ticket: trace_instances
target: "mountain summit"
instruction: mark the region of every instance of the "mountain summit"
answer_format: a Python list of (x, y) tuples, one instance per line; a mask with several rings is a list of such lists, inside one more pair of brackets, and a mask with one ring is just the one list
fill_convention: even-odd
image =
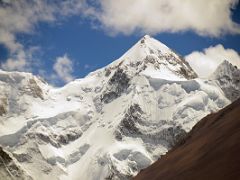
[(179, 56), (166, 46), (153, 38), (145, 36), (121, 57), (109, 65), (91, 73), (84, 78), (75, 80), (60, 88), (53, 88), (34, 76), (26, 73), (18, 73), (0, 72), (0, 88), (6, 90), (0, 92), (0, 116), (0, 143), (7, 154), (11, 154), (12, 162), (16, 162), (21, 169), (30, 177), (37, 180), (46, 179), (76, 180), (80, 178), (85, 180), (102, 179), (129, 179), (135, 175), (142, 169), (148, 166), (167, 152), (179, 141), (184, 138), (194, 125), (203, 117), (211, 112), (215, 112), (229, 104), (230, 102), (217, 82), (198, 79), (196, 74), (183, 58)]
[(217, 80), (219, 85), (225, 93), (226, 97), (233, 101), (240, 97), (240, 69), (237, 68), (237, 66), (233, 66), (229, 61), (225, 60), (217, 67), (217, 68), (210, 78), (213, 79)]
[(131, 48), (121, 57), (110, 65), (111, 68), (116, 67), (116, 66), (123, 69), (129, 68), (128, 72), (129, 71), (133, 71), (135, 73), (143, 73), (150, 76), (154, 76), (160, 78), (174, 80), (172, 79), (179, 80), (192, 79), (197, 77), (196, 73), (193, 70), (185, 60), (170, 49), (165, 45), (157, 40), (153, 38), (148, 35), (146, 35), (142, 38)]

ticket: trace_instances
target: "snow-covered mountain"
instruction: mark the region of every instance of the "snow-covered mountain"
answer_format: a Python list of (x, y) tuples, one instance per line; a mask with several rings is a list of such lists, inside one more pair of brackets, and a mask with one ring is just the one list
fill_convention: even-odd
[(217, 80), (219, 85), (224, 92), (227, 98), (228, 98), (233, 101), (240, 97), (240, 69), (237, 68), (237, 66), (234, 66), (226, 60), (224, 60), (218, 67), (212, 75), (211, 75), (210, 79), (214, 79)]
[[(175, 143), (185, 136), (200, 119), (211, 112), (215, 112), (229, 104), (231, 100), (226, 97), (217, 80), (201, 80), (184, 59), (160, 42), (149, 36), (145, 36), (121, 57), (109, 65), (90, 74), (84, 78), (73, 81), (61, 88), (54, 88), (39, 78), (27, 73), (0, 71), (0, 144), (4, 147), (4, 151), (10, 154), (13, 161), (17, 163), (27, 178), (38, 179), (85, 180), (106, 179), (128, 179), (155, 161), (172, 148)], [(8, 172), (12, 173), (11, 168)]]

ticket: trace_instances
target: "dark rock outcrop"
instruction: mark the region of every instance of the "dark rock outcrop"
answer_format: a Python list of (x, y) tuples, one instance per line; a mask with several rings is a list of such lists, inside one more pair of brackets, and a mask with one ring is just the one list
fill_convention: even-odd
[(7, 113), (7, 107), (8, 103), (7, 98), (0, 98), (0, 116), (1, 116)]
[(23, 180), (30, 180), (31, 178), (25, 174), (25, 172), (17, 165), (13, 159), (13, 157), (6, 151), (1, 147), (0, 148), (0, 179), (9, 180), (16, 180), (14, 179)]
[(142, 134), (140, 130), (138, 129), (137, 124), (140, 120), (141, 119), (141, 115), (143, 112), (138, 104), (131, 105), (125, 116), (121, 122), (119, 126), (120, 128), (120, 133), (126, 136), (134, 136)]
[(33, 97), (37, 98), (44, 99), (42, 90), (37, 83), (34, 78), (30, 79), (29, 80), (29, 88), (31, 93)]
[(122, 92), (123, 94), (129, 86), (130, 85), (129, 82), (130, 80), (126, 73), (123, 70), (123, 69), (118, 68), (114, 74), (110, 79), (108, 82), (108, 88), (103, 94), (101, 98), (101, 101), (105, 103), (108, 103), (117, 98), (121, 96)]
[[(117, 140), (122, 140), (123, 136), (132, 137), (136, 137), (141, 138), (144, 142), (148, 144), (150, 141), (153, 144), (159, 144), (163, 142), (166, 142), (163, 144), (166, 144), (167, 148), (171, 148), (180, 141), (186, 137), (186, 132), (181, 126), (176, 124), (177, 123), (171, 123), (167, 121), (160, 121), (156, 124), (152, 124), (151, 122), (146, 122), (145, 119), (145, 114), (142, 110), (140, 106), (137, 104), (133, 104), (128, 110), (119, 125), (119, 129), (115, 132), (115, 136)], [(157, 130), (153, 132), (147, 131), (147, 128), (155, 126)], [(165, 125), (167, 127), (165, 128), (160, 128)]]

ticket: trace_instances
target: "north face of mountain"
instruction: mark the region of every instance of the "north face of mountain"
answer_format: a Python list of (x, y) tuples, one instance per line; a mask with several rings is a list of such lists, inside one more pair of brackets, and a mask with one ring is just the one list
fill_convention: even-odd
[(129, 179), (135, 175), (142, 169), (147, 167), (175, 146), (177, 142), (181, 141), (197, 122), (209, 113), (217, 112), (231, 102), (226, 96), (216, 80), (205, 80), (199, 79), (194, 71), (184, 60), (165, 45), (146, 35), (121, 57), (107, 66), (91, 73), (84, 78), (75, 80), (60, 88), (53, 88), (39, 78), (28, 73), (10, 72), (0, 71), (0, 112), (0, 143), (4, 149), (15, 157), (22, 168), (34, 179), (62, 179), (82, 179), (86, 180), (101, 179)]

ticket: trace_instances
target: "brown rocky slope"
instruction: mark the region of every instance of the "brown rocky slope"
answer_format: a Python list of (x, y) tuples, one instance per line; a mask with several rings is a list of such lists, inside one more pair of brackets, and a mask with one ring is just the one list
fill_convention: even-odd
[(202, 119), (199, 123), (196, 124), (185, 140), (181, 142), (174, 148), (159, 160), (149, 167), (141, 171), (133, 180), (144, 180), (148, 179), (155, 180), (213, 180), (236, 180), (240, 179), (240, 98), (233, 103), (217, 113), (211, 114)]

